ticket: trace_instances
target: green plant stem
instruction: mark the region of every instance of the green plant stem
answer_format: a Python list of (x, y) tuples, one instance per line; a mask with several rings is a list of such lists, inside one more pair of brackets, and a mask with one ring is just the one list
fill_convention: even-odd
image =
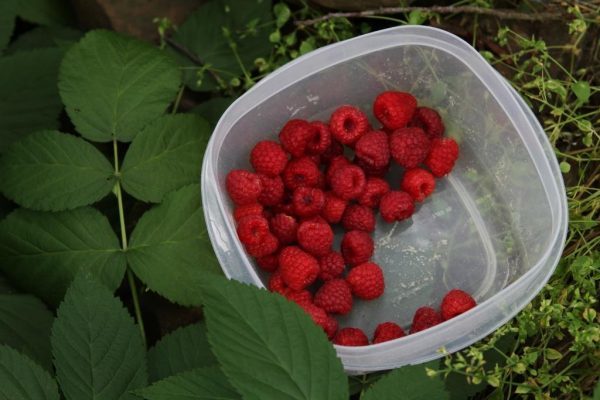
[[(120, 229), (121, 233), (122, 249), (125, 253), (128, 248), (128, 243), (125, 222), (122, 191), (120, 181), (120, 173), (118, 157), (118, 147), (117, 140), (113, 138), (113, 149), (115, 173), (118, 179), (115, 188), (118, 205)], [(144, 347), (148, 346), (145, 331), (137, 289), (132, 271), (130, 269), (127, 265), (126, 273), (128, 282), (132, 296), (133, 304), (136, 318)]]
[(180, 89), (177, 96), (171, 112), (173, 114), (175, 114), (178, 110), (185, 88), (185, 85), (181, 85)]

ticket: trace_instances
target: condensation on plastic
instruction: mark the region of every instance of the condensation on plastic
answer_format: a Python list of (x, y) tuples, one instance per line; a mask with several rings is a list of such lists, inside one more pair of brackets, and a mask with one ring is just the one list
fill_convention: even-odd
[[(205, 216), (214, 250), (226, 275), (230, 278), (264, 287), (267, 279), (246, 254), (236, 237), (231, 205), (224, 184), (226, 174), (233, 168), (249, 168), (248, 155), (253, 145), (260, 139), (274, 139), (285, 122), (291, 118), (324, 119), (340, 104), (352, 104), (369, 111), (376, 94), (389, 89), (409, 91), (417, 97), (419, 103), (439, 110), (446, 124), (446, 134), (459, 141), (461, 154), (453, 173), (438, 181), (434, 194), (419, 206), (410, 220), (390, 225), (378, 220), (374, 237), (376, 245), (374, 259), (384, 270), (387, 290), (381, 298), (371, 302), (356, 301), (350, 316), (340, 319), (340, 326), (360, 326), (370, 337), (377, 323), (394, 320), (408, 329), (416, 309), (422, 305), (438, 306), (444, 293), (451, 288), (460, 288), (474, 295), (479, 305), (466, 313), (430, 329), (392, 341), (363, 347), (335, 346), (348, 373), (382, 370), (424, 362), (441, 357), (440, 349), (455, 352), (484, 337), (509, 320), (535, 296), (552, 274), (564, 246), (567, 223), (566, 201), (563, 181), (553, 152), (543, 130), (523, 100), (473, 48), (452, 34), (431, 27), (399, 27), (380, 31), (328, 46), (305, 55), (274, 72), (233, 103), (218, 122), (207, 148), (202, 173), (202, 193)], [(391, 175), (391, 186), (399, 186), (399, 171)]]

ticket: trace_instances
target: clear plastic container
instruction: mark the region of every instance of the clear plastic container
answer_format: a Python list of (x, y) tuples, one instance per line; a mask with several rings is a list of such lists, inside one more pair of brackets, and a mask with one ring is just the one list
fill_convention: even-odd
[[(484, 337), (509, 320), (537, 294), (553, 272), (563, 248), (568, 223), (564, 185), (554, 154), (543, 130), (526, 104), (491, 66), (468, 44), (450, 33), (429, 27), (407, 26), (378, 31), (314, 51), (280, 68), (239, 98), (222, 116), (207, 147), (202, 174), (202, 190), (205, 215), (212, 244), (227, 277), (265, 287), (266, 278), (247, 255), (236, 236), (232, 210), (224, 185), (226, 174), (233, 168), (249, 168), (248, 155), (253, 146), (259, 139), (276, 138), (279, 130), (289, 118), (327, 119), (332, 110), (342, 104), (352, 104), (369, 111), (377, 93), (393, 89), (412, 92), (421, 104), (439, 109), (447, 128), (447, 134), (460, 142), (461, 154), (453, 173), (439, 182), (433, 195), (420, 206), (410, 220), (394, 224), (378, 221), (374, 238), (376, 245), (374, 260), (385, 270), (386, 290), (382, 297), (371, 302), (356, 301), (350, 316), (340, 319), (340, 326), (360, 326), (370, 337), (377, 323), (394, 320), (408, 329), (415, 309), (424, 305), (438, 306), (447, 289), (460, 288), (474, 295), (479, 305), (466, 313), (430, 329), (392, 341), (363, 347), (335, 346), (347, 372), (376, 371), (425, 362), (441, 356), (438, 350), (457, 351)], [(392, 185), (400, 184), (396, 177), (392, 177)]]

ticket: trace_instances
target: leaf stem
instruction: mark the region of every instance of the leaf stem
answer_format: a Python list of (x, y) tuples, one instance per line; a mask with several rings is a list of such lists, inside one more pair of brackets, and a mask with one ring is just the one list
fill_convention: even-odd
[(171, 114), (175, 114), (178, 110), (185, 88), (185, 86), (186, 85), (182, 84), (176, 98), (175, 102), (171, 111)]

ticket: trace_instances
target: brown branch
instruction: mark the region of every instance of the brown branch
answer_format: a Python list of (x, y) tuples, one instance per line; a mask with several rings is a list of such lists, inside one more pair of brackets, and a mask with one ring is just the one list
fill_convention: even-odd
[[(186, 57), (195, 64), (201, 67), (206, 64), (195, 54), (186, 47), (179, 43), (168, 37), (165, 37), (165, 42), (171, 47), (178, 52)], [(213, 78), (218, 82), (222, 80), (216, 72), (209, 68), (206, 69)]]

